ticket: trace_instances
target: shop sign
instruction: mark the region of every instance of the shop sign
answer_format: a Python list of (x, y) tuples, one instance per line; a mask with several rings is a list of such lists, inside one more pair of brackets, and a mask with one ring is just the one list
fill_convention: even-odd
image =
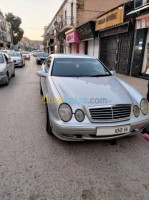
[(80, 43), (79, 37), (77, 31), (73, 31), (73, 32), (66, 34), (66, 42), (67, 44), (72, 43)]
[(124, 6), (120, 6), (122, 7), (119, 7), (115, 9), (100, 17), (96, 20), (96, 25), (95, 29), (96, 31), (104, 29), (110, 27), (120, 24), (122, 24), (124, 19)]
[(79, 37), (81, 41), (89, 40), (94, 38), (94, 34), (95, 26), (94, 22), (90, 22), (88, 23), (87, 23), (77, 28), (77, 30)]
[(104, 37), (118, 34), (128, 32), (129, 27), (129, 23), (126, 24), (118, 27), (116, 27), (100, 32), (100, 37)]
[(136, 27), (137, 31), (139, 29), (149, 28), (149, 16), (146, 16), (142, 18), (136, 20)]
[(134, 3), (134, 8), (137, 9), (138, 8), (146, 5), (149, 4), (149, 0), (135, 0)]

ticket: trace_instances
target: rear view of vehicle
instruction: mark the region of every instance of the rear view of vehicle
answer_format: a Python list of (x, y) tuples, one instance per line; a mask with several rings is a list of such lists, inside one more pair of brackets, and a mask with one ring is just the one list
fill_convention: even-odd
[(22, 52), (22, 55), (25, 60), (30, 60), (30, 53), (28, 52)]
[(40, 52), (41, 53), (37, 53), (36, 65), (37, 63), (38, 65), (43, 63), (48, 57), (48, 53)]
[(20, 52), (16, 52), (12, 51), (7, 54), (12, 58), (12, 59), (14, 62), (15, 67), (21, 67), (25, 66), (25, 62), (23, 57), (21, 53)]

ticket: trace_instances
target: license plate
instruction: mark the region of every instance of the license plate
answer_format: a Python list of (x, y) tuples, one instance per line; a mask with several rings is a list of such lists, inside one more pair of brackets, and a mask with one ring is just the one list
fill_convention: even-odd
[(103, 136), (116, 135), (128, 133), (130, 132), (130, 125), (125, 125), (127, 126), (123, 126), (111, 127), (107, 127), (97, 128), (97, 136)]

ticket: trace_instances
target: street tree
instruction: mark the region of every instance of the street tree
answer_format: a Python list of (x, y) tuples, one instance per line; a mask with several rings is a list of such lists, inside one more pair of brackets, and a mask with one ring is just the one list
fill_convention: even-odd
[(22, 22), (21, 18), (17, 16), (13, 15), (13, 13), (9, 13), (7, 14), (6, 15), (6, 19), (11, 25), (12, 29), (13, 43), (15, 45), (19, 43), (17, 42), (20, 42), (23, 36), (24, 32), (25, 31), (21, 28), (20, 27), (20, 26)]

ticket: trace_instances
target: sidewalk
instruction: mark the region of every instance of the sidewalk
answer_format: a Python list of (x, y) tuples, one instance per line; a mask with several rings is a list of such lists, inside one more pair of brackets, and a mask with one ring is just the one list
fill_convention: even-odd
[(146, 97), (147, 92), (147, 88), (148, 80), (145, 80), (140, 78), (136, 78), (129, 76), (122, 75), (120, 74), (116, 74), (117, 77), (131, 85), (138, 90)]

